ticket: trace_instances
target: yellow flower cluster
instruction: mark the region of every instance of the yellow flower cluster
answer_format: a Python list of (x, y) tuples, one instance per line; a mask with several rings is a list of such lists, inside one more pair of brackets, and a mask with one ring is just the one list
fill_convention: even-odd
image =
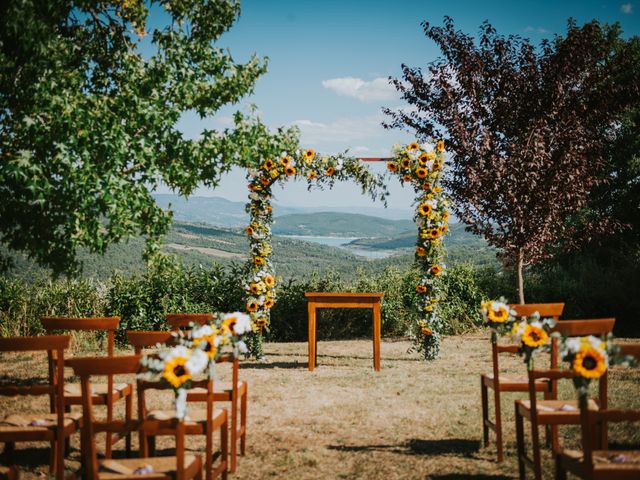
[(449, 213), (447, 209), (448, 201), (443, 194), (441, 185), (442, 172), (445, 161), (444, 154), (444, 143), (441, 139), (435, 145), (428, 143), (420, 145), (417, 141), (404, 146), (394, 146), (393, 157), (387, 164), (388, 171), (400, 178), (401, 183), (411, 185), (417, 194), (415, 219), (419, 228), (415, 252), (416, 261), (423, 272), (415, 291), (421, 296), (421, 307), (424, 317), (419, 320), (417, 330), (422, 336), (417, 338), (419, 347), (428, 359), (437, 357), (439, 349), (439, 333), (443, 328), (437, 314), (438, 292), (438, 277), (444, 272), (442, 240), (448, 229)]

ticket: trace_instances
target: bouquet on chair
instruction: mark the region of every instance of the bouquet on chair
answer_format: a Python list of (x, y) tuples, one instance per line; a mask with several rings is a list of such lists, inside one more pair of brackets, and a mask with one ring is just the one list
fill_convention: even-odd
[(246, 353), (247, 349), (244, 338), (251, 330), (251, 320), (249, 316), (240, 312), (223, 314), (215, 314), (213, 320), (203, 325), (192, 324), (188, 330), (173, 332), (171, 340), (164, 344), (158, 345), (158, 349), (152, 353), (142, 357), (141, 363), (145, 370), (140, 376), (148, 380), (158, 379), (167, 383), (174, 390), (175, 398), (176, 416), (183, 419), (186, 415), (187, 399), (187, 392), (194, 377), (204, 374), (210, 379), (214, 378), (215, 363), (222, 353), (231, 350), (233, 354)]
[(540, 350), (544, 349), (548, 350), (551, 329), (555, 326), (556, 322), (553, 318), (547, 318), (541, 319), (539, 313), (535, 312), (534, 314), (528, 317), (522, 317), (522, 319), (513, 323), (511, 330), (512, 335), (519, 341), (520, 345), (519, 354), (524, 357), (524, 361), (531, 370), (533, 367), (533, 358), (535, 353)]
[(505, 299), (501, 297), (499, 300), (489, 300), (481, 302), (481, 311), (484, 322), (492, 331), (492, 340), (497, 341), (497, 335), (503, 335), (510, 331), (512, 325), (515, 321), (516, 312), (508, 306)]

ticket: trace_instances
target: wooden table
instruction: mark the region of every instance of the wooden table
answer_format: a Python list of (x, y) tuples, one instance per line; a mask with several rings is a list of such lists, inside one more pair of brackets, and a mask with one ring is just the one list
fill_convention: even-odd
[(380, 371), (380, 347), (381, 325), (381, 315), (380, 306), (383, 293), (361, 293), (339, 292), (308, 292), (304, 294), (308, 301), (308, 342), (309, 370), (313, 371), (317, 362), (316, 314), (316, 309), (321, 308), (371, 308), (373, 311), (373, 364), (375, 371)]

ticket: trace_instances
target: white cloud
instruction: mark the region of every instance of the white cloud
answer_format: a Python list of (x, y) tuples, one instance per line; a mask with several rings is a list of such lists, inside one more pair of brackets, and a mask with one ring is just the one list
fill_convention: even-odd
[(395, 99), (397, 95), (395, 88), (389, 84), (388, 78), (380, 77), (376, 78), (370, 81), (366, 81), (359, 78), (351, 77), (344, 77), (321, 81), (324, 88), (334, 91), (337, 95), (352, 97), (364, 102), (386, 100)]
[(370, 152), (371, 149), (369, 147), (363, 146), (356, 146), (351, 149), (350, 148), (351, 153), (357, 154), (358, 153), (365, 153)]
[(383, 117), (379, 114), (366, 116), (338, 118), (338, 119), (329, 123), (316, 122), (306, 119), (295, 120), (292, 124), (300, 127), (301, 135), (301, 139), (308, 144), (317, 145), (321, 145), (327, 143), (336, 143), (348, 145), (357, 142), (374, 137), (379, 134), (384, 130), (381, 124)]
[(620, 8), (621, 12), (627, 14), (632, 14), (633, 12), (633, 5), (630, 3), (624, 3), (626, 4), (622, 4)]
[(530, 33), (544, 34), (549, 33), (549, 31), (543, 27), (539, 27), (527, 26), (524, 30), (525, 32)]

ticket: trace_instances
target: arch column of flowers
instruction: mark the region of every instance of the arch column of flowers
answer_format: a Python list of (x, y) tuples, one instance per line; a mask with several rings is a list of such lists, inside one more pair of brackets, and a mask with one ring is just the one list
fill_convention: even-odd
[(415, 347), (428, 360), (437, 358), (440, 350), (441, 335), (444, 325), (438, 311), (438, 306), (441, 296), (441, 276), (445, 269), (443, 239), (448, 230), (448, 201), (442, 190), (441, 182), (444, 159), (444, 142), (440, 140), (436, 145), (429, 143), (421, 144), (414, 142), (405, 146), (393, 145), (393, 157), (387, 164), (388, 170), (399, 177), (402, 184), (410, 184), (416, 193), (416, 211), (414, 218), (418, 226), (418, 235), (415, 253), (415, 260), (420, 272), (420, 278), (415, 290), (420, 296), (420, 306), (421, 314), (412, 331)]
[(368, 193), (374, 200), (379, 197), (384, 201), (387, 192), (382, 176), (371, 173), (358, 159), (343, 154), (335, 156), (317, 155), (313, 149), (306, 149), (290, 153), (284, 152), (277, 158), (268, 158), (255, 168), (249, 169), (247, 176), (250, 200), (246, 208), (250, 216), (250, 223), (245, 229), (250, 245), (249, 273), (244, 284), (245, 296), (245, 307), (251, 318), (254, 334), (249, 342), (249, 347), (252, 354), (259, 358), (262, 356), (262, 330), (269, 327), (270, 313), (277, 300), (276, 289), (276, 276), (272, 258), (271, 225), (273, 224), (272, 187), (278, 182), (283, 183), (290, 178), (304, 179), (308, 184), (308, 188), (331, 188), (336, 181), (353, 180), (361, 186), (363, 193)]

